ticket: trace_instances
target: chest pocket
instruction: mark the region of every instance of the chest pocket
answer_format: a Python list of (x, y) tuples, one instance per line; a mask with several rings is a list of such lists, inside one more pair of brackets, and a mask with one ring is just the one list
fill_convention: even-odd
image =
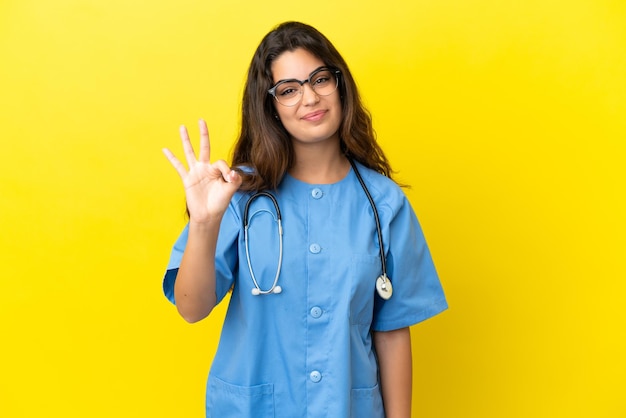
[(375, 292), (375, 282), (380, 273), (381, 268), (380, 263), (380, 258), (376, 256), (356, 254), (352, 256), (350, 270), (351, 289), (350, 308), (350, 320), (351, 324), (356, 324), (370, 326), (372, 322), (373, 316)]
[(206, 404), (206, 416), (212, 418), (237, 418), (246, 417), (273, 418), (275, 413), (274, 409), (273, 384), (263, 384), (249, 387), (240, 386), (227, 383), (209, 374)]

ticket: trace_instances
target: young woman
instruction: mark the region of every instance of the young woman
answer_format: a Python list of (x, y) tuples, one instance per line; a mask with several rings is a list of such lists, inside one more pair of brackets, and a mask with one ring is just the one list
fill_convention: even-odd
[(208, 129), (200, 120), (200, 148), (197, 158), (185, 127), (180, 132), (188, 168), (167, 149), (163, 150), (183, 181), (190, 220), (173, 248), (164, 281), (164, 292), (187, 322), (203, 320), (231, 289), (232, 291), (219, 345), (207, 382), (206, 417), (271, 417), (282, 418), (307, 417), (409, 418), (411, 405), (411, 345), (409, 327), (444, 310), (448, 306), (418, 221), (402, 190), (390, 179), (391, 167), (376, 142), (370, 117), (362, 104), (348, 66), (332, 44), (312, 26), (288, 21), (266, 34), (251, 61), (243, 98), (241, 132), (235, 147), (231, 166), (222, 160), (211, 163)]

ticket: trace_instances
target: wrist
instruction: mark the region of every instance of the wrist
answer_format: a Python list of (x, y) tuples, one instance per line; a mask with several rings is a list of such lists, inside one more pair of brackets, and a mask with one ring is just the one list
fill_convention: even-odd
[(202, 220), (198, 220), (191, 218), (189, 220), (189, 232), (193, 234), (199, 234), (204, 235), (209, 234), (213, 234), (218, 232), (220, 227), (222, 217), (221, 216), (217, 217), (213, 217), (206, 219)]

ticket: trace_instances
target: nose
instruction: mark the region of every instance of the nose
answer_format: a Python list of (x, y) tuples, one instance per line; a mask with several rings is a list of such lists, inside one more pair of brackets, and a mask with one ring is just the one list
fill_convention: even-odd
[(302, 92), (303, 97), (302, 98), (302, 103), (305, 105), (310, 105), (315, 104), (319, 101), (319, 97), (308, 82), (302, 86), (303, 91)]

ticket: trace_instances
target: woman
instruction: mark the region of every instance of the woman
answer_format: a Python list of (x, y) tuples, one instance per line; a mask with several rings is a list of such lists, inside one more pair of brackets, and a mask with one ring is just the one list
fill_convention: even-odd
[(208, 131), (204, 121), (200, 121), (200, 149), (197, 159), (184, 126), (180, 131), (188, 169), (167, 148), (164, 152), (181, 177), (185, 188), (190, 221), (174, 246), (164, 281), (164, 292), (188, 322), (201, 321), (232, 290), (219, 346), (208, 377), (206, 408), (207, 417), (359, 417), (411, 417), (411, 341), (408, 327), (440, 312), (448, 307), (415, 213), (399, 187), (389, 177), (392, 169), (376, 142), (368, 112), (364, 108), (347, 65), (332, 44), (315, 29), (302, 23), (286, 22), (265, 35), (251, 62), (243, 97), (241, 133), (235, 147), (231, 168), (224, 160), (211, 163)]

